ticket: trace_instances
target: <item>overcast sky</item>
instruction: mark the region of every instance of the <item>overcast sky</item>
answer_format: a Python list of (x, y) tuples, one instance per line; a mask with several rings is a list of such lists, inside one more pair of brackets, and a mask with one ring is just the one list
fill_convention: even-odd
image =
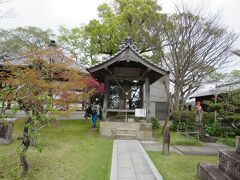
[[(0, 11), (11, 11), (10, 18), (5, 18), (0, 20), (0, 28), (14, 28), (18, 26), (38, 26), (44, 28), (51, 28), (57, 31), (58, 25), (65, 25), (68, 27), (72, 27), (77, 26), (83, 23), (87, 23), (89, 20), (97, 17), (97, 8), (99, 4), (106, 2), (106, 0), (89, 0), (85, 1), (77, 0), (10, 0), (10, 2), (5, 4), (0, 5)], [(222, 19), (222, 23), (227, 25), (231, 29), (240, 34), (240, 23), (238, 19), (239, 10), (240, 4), (240, 0), (205, 0), (209, 7), (209, 11), (215, 13), (220, 12)], [(162, 6), (164, 12), (170, 12), (173, 8), (173, 2), (179, 1), (181, 0), (159, 0), (160, 5)], [(198, 4), (204, 2), (204, 0), (183, 0), (190, 2), (192, 5), (194, 1)]]
[[(50, 28), (57, 32), (59, 25), (64, 25), (67, 27), (74, 27), (84, 23), (88, 23), (89, 20), (97, 17), (97, 8), (99, 4), (106, 2), (106, 0), (89, 0), (85, 1), (81, 0), (10, 0), (10, 2), (4, 4), (0, 4), (0, 12), (3, 13), (9, 11), (9, 17), (0, 19), (0, 28), (13, 28), (21, 26), (37, 26), (45, 29)], [(209, 6), (208, 11), (214, 14), (216, 13), (220, 13), (222, 22), (224, 24), (236, 33), (240, 33), (240, 22), (238, 17), (240, 13), (240, 0), (205, 0), (205, 3)], [(168, 13), (172, 11), (174, 2), (178, 2), (181, 0), (159, 0), (159, 2), (162, 7), (164, 12)], [(240, 67), (240, 58), (234, 57), (234, 62), (229, 65), (228, 71), (232, 68)], [(183, 0), (191, 3), (192, 4), (198, 4), (204, 2), (204, 0)], [(240, 45), (237, 47), (240, 48)]]

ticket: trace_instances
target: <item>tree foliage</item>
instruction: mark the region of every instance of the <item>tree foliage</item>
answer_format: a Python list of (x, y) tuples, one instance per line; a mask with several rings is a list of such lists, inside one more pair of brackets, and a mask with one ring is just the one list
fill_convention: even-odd
[(115, 53), (118, 49), (120, 42), (128, 36), (131, 36), (142, 54), (152, 61), (160, 65), (171, 73), (170, 77), (173, 87), (172, 99), (174, 104), (174, 110), (178, 110), (182, 108), (187, 98), (191, 95), (201, 86), (208, 75), (226, 64), (231, 54), (230, 50), (233, 44), (237, 39), (237, 35), (228, 31), (226, 27), (219, 23), (217, 16), (207, 16), (205, 7), (189, 8), (184, 4), (177, 6), (174, 14), (168, 15), (161, 13), (161, 8), (155, 0), (114, 0), (107, 4), (103, 4), (98, 7), (98, 18), (92, 20), (86, 25), (68, 30), (62, 27), (61, 31), (60, 40), (69, 53), (74, 55), (81, 65), (91, 65), (97, 62), (102, 57), (106, 57)]
[(218, 103), (209, 103), (209, 110), (212, 111), (217, 111), (221, 118), (222, 118), (230, 124), (230, 125), (234, 130), (237, 135), (239, 135), (240, 133), (240, 128), (239, 124), (240, 120), (240, 115), (235, 113), (235, 112), (240, 110), (240, 91), (238, 88), (237, 90), (229, 91), (228, 93), (224, 94), (221, 95), (218, 100)]
[[(28, 171), (28, 163), (26, 157), (27, 150), (32, 145), (38, 147), (37, 141), (36, 140), (40, 129), (47, 125), (52, 116), (48, 114), (57, 114), (61, 108), (72, 110), (75, 110), (71, 103), (79, 102), (80, 100), (87, 99), (91, 92), (85, 93), (80, 91), (85, 87), (85, 79), (81, 72), (70, 64), (75, 63), (64, 55), (61, 50), (49, 47), (47, 49), (41, 50), (29, 51), (24, 54), (25, 59), (24, 59), (22, 64), (17, 64), (13, 63), (4, 65), (4, 68), (0, 75), (0, 81), (6, 84), (16, 91), (10, 91), (11, 95), (11, 99), (7, 99), (16, 102), (16, 110), (20, 109), (24, 111), (27, 116), (23, 132), (22, 141), (19, 151), (22, 168), (23, 168), (22, 175), (26, 175)], [(0, 89), (1, 93), (5, 89)]]
[[(165, 24), (164, 31), (165, 38), (163, 47), (161, 41), (158, 49), (162, 50), (155, 53), (160, 53), (159, 63), (164, 67), (170, 71), (170, 80), (174, 86), (173, 98), (174, 102), (174, 110), (180, 110), (188, 97), (192, 94), (201, 86), (208, 75), (221, 67), (228, 62), (228, 59), (231, 55), (230, 49), (237, 38), (236, 34), (227, 31), (227, 28), (219, 23), (217, 16), (206, 17), (204, 8), (190, 9), (184, 5), (176, 7), (176, 12), (172, 15), (168, 17), (168, 23)], [(162, 33), (157, 36), (161, 39)], [(164, 55), (160, 54), (164, 51)]]
[(18, 62), (24, 59), (23, 53), (26, 51), (34, 52), (37, 49), (43, 49), (47, 47), (53, 37), (55, 36), (50, 29), (46, 30), (42, 30), (41, 28), (28, 26), (30, 27), (21, 27), (14, 29), (9, 30), (1, 29), (0, 30), (0, 62), (5, 61), (9, 61), (9, 60), (13, 61)]
[(102, 57), (112, 55), (118, 51), (118, 47), (121, 42), (128, 36), (132, 37), (139, 48), (141, 53), (149, 52), (153, 51), (155, 43), (154, 31), (153, 26), (158, 23), (160, 23), (165, 20), (166, 15), (161, 12), (161, 8), (155, 0), (113, 0), (108, 4), (104, 3), (98, 7), (98, 18), (92, 20), (86, 25), (79, 28), (75, 28), (68, 30), (65, 28), (60, 28), (60, 34), (59, 39), (65, 49), (77, 59), (80, 64), (85, 65), (90, 65), (95, 63), (99, 61), (99, 57)]

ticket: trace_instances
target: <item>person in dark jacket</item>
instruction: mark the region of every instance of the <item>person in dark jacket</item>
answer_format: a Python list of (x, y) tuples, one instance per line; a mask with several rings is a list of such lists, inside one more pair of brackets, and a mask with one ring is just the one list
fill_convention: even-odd
[(95, 129), (96, 128), (97, 116), (98, 112), (98, 108), (95, 102), (94, 101), (91, 107), (92, 115), (92, 121), (93, 125), (92, 128)]

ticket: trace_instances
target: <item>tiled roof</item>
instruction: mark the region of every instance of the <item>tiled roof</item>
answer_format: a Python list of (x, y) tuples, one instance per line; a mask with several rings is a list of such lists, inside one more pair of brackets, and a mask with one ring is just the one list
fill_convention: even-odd
[(190, 97), (190, 99), (198, 97), (208, 96), (212, 96), (216, 94), (216, 93), (218, 94), (222, 94), (232, 91), (239, 89), (240, 89), (240, 81), (236, 81), (236, 82), (225, 84), (219, 85), (212, 89), (198, 93), (197, 94)]
[(147, 60), (141, 53), (140, 55), (140, 52), (135, 44), (129, 36), (128, 38), (124, 40), (126, 41), (123, 41), (119, 47), (119, 51), (113, 55), (106, 59), (94, 65), (89, 68), (87, 68), (87, 70), (93, 68), (100, 66), (110, 61), (119, 55), (123, 52), (128, 48), (129, 48), (138, 56), (149, 64), (156, 67), (162, 71), (166, 72), (166, 74), (169, 73), (169, 72), (163, 69), (162, 68), (162, 67), (157, 64), (152, 62), (152, 61)]

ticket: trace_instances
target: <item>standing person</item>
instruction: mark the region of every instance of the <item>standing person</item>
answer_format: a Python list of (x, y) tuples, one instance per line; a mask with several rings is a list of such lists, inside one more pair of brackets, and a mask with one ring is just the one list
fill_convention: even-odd
[(196, 106), (196, 122), (200, 124), (202, 124), (203, 112), (203, 110), (200, 102), (197, 102), (195, 108)]
[(92, 128), (95, 129), (96, 127), (97, 118), (97, 114), (98, 110), (96, 109), (98, 109), (96, 104), (94, 101), (91, 107), (92, 115), (92, 121), (93, 125)]

